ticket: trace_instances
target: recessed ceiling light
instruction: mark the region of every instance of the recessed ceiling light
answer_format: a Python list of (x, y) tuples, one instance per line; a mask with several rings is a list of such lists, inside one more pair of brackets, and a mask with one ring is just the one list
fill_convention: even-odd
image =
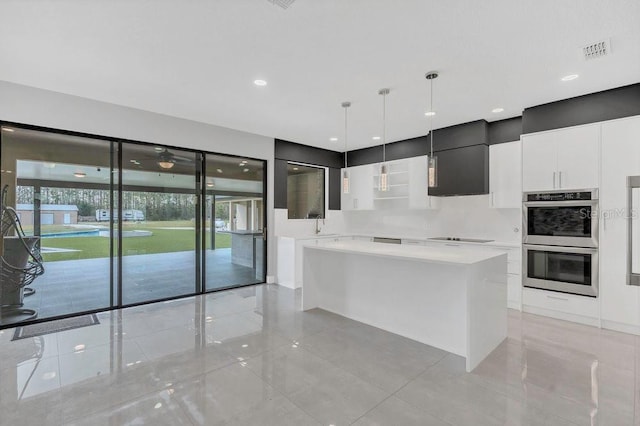
[(218, 173), (223, 173), (223, 170), (219, 168), (217, 170)]
[(254, 84), (258, 86), (266, 86), (267, 84), (268, 83), (264, 80), (260, 79), (256, 79), (255, 81), (254, 79)]
[(2, 127), (2, 130), (8, 132), (13, 133), (11, 132), (15, 132), (15, 130), (11, 128), (6, 127)]
[(78, 178), (82, 178), (86, 177), (86, 173), (80, 172), (76, 172), (75, 171), (74, 176)]
[(375, 140), (379, 140), (382, 138), (379, 136), (373, 136), (372, 139)]
[(561, 78), (562, 81), (570, 81), (578, 78), (580, 76), (576, 74), (570, 74), (572, 75), (568, 75)]
[(214, 187), (214, 183), (212, 182), (207, 182), (207, 187)]
[(295, 171), (299, 170), (299, 168), (297, 167), (293, 167), (294, 172)]
[(504, 111), (504, 108), (503, 108), (497, 107), (499, 108), (495, 108), (490, 112), (495, 113), (499, 113)]
[(434, 111), (427, 111), (426, 113), (425, 111), (425, 116), (432, 117), (430, 116), (435, 116), (436, 114), (436, 112)]
[(332, 142), (334, 142), (338, 141), (338, 138), (336, 137), (330, 137), (330, 139), (328, 139)]
[(164, 148), (160, 147), (155, 147), (154, 150), (160, 152), (164, 150)]
[(249, 172), (250, 169), (246, 168), (242, 170), (244, 171), (242, 172)]

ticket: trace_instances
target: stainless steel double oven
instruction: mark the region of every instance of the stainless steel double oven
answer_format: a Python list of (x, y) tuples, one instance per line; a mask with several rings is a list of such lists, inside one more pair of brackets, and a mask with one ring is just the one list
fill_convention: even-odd
[(523, 283), (525, 287), (536, 288), (574, 294), (597, 297), (598, 291), (598, 189), (575, 191), (552, 191), (541, 193), (525, 193), (523, 201)]

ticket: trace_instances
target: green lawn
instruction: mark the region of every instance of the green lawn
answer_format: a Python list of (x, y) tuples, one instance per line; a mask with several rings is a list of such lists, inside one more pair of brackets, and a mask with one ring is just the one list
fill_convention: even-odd
[[(123, 230), (147, 230), (152, 232), (152, 236), (142, 237), (123, 237), (123, 256), (131, 255), (195, 250), (195, 234), (194, 223), (187, 221), (170, 221), (165, 222), (124, 223)], [(109, 257), (109, 237), (65, 237), (63, 238), (42, 238), (42, 246), (49, 248), (58, 248), (71, 249), (80, 251), (54, 253), (43, 253), (44, 261), (53, 261)], [(216, 248), (228, 248), (231, 244), (231, 235), (222, 233), (216, 233)], [(70, 231), (78, 231), (78, 228), (68, 227), (61, 228), (52, 226), (42, 230), (44, 234), (48, 233)], [(210, 242), (207, 238), (207, 248), (211, 247)], [(161, 229), (163, 228), (186, 228), (184, 229)]]

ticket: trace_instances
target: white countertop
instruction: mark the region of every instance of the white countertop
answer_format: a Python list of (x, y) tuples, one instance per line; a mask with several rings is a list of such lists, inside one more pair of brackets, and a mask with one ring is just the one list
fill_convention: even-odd
[(295, 236), (279, 235), (280, 238), (289, 238), (297, 240), (309, 240), (326, 239), (342, 237), (372, 237), (395, 238), (418, 241), (423, 241), (431, 243), (452, 244), (466, 245), (476, 247), (488, 246), (493, 247), (516, 248), (520, 248), (521, 244), (517, 242), (493, 241), (485, 243), (458, 241), (437, 240), (429, 239), (433, 237), (417, 236), (411, 236), (381, 233), (371, 234), (360, 233), (326, 234), (321, 234), (315, 235)]
[(406, 245), (375, 243), (364, 241), (345, 240), (341, 241), (320, 242), (316, 245), (309, 246), (305, 246), (305, 249), (321, 250), (339, 252), (363, 254), (388, 258), (392, 257), (425, 262), (464, 265), (469, 265), (484, 261), (499, 256), (505, 256), (505, 264), (506, 262), (506, 254), (491, 250), (480, 250), (475, 248), (471, 250), (449, 247), (408, 246)]

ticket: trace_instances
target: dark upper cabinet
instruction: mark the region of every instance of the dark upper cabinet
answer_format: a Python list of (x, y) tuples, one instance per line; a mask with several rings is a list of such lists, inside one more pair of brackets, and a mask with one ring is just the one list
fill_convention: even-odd
[(446, 150), (434, 153), (437, 157), (438, 179), (438, 186), (434, 188), (429, 188), (429, 195), (438, 196), (470, 195), (487, 194), (489, 191), (489, 145), (475, 145), (470, 146)]

